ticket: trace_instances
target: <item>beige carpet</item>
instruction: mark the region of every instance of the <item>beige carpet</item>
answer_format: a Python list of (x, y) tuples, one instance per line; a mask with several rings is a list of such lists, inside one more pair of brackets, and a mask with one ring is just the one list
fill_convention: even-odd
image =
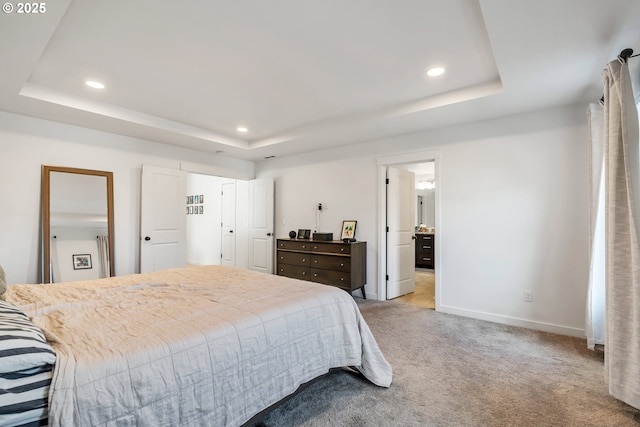
[(397, 301), (424, 308), (435, 309), (435, 273), (427, 271), (415, 271), (415, 292), (396, 298), (395, 301)]
[(387, 389), (377, 387), (353, 374), (342, 370), (333, 371), (313, 384), (266, 416), (259, 425), (270, 427), (293, 426), (383, 426), (559, 426), (640, 426), (640, 411), (610, 397), (603, 379), (603, 354), (587, 351), (585, 340), (450, 315), (394, 301), (374, 301), (355, 298), (381, 348), (394, 370), (393, 384)]

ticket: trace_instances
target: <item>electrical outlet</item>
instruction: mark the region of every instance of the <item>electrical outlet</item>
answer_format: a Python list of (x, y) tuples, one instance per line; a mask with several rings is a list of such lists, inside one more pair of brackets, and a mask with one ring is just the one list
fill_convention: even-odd
[(524, 292), (524, 302), (533, 302), (533, 297), (532, 292), (531, 290), (527, 290), (525, 291)]

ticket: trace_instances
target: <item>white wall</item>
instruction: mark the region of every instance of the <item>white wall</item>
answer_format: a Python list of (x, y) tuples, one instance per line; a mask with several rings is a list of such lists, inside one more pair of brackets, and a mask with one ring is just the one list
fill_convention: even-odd
[(114, 172), (115, 258), (117, 276), (139, 271), (140, 174), (142, 163), (179, 169), (183, 164), (191, 171), (200, 165), (209, 173), (228, 176), (232, 174), (234, 178), (249, 179), (254, 178), (254, 167), (253, 163), (152, 142), (8, 113), (0, 112), (0, 198), (2, 205), (0, 212), (0, 235), (3, 243), (0, 247), (0, 263), (5, 269), (8, 283), (39, 283), (40, 247), (40, 189), (41, 165), (65, 166), (110, 171)]
[[(438, 303), (441, 311), (579, 336), (583, 334), (588, 265), (588, 177), (587, 136), (585, 109), (581, 106), (539, 112), (415, 134), (287, 158), (268, 160), (255, 165), (257, 178), (274, 177), (278, 191), (276, 211), (276, 237), (285, 237), (290, 229), (313, 228), (316, 203), (321, 202), (326, 207), (324, 223), (335, 233), (344, 219), (358, 219), (358, 240), (368, 241), (367, 294), (373, 296), (378, 293), (378, 260), (382, 259), (378, 245), (378, 179), (376, 163), (377, 156), (426, 150), (439, 152), (438, 209), (439, 221), (436, 225), (441, 259), (437, 259)], [(533, 291), (533, 303), (524, 303), (524, 290)]]
[(221, 210), (220, 183), (223, 178), (205, 175), (189, 173), (187, 177), (187, 192), (188, 196), (195, 195), (204, 196), (204, 202), (196, 205), (187, 205), (187, 207), (202, 206), (202, 214), (188, 214), (186, 218), (187, 258), (187, 264), (202, 265), (220, 264), (221, 242)]
[[(587, 155), (587, 134), (584, 106), (551, 110), (437, 130), (285, 158), (268, 160), (256, 165), (257, 177), (274, 177), (276, 184), (276, 237), (286, 237), (290, 229), (315, 228), (317, 203), (323, 203), (323, 228), (337, 236), (343, 219), (358, 220), (357, 239), (368, 242), (367, 294), (373, 297), (378, 293), (378, 261), (381, 255), (378, 245), (378, 179), (376, 163), (378, 156), (424, 150), (439, 151), (438, 211), (439, 217), (438, 303), (442, 311), (579, 335), (583, 328), (588, 264)], [(4, 265), (9, 283), (31, 283), (39, 281), (40, 235), (40, 168), (42, 164), (114, 171), (116, 250), (116, 275), (135, 273), (139, 266), (139, 216), (140, 168), (143, 163), (198, 171), (200, 164), (207, 174), (218, 169), (238, 173), (234, 178), (253, 179), (253, 164), (162, 144), (0, 112), (0, 198), (4, 201), (0, 214), (0, 264)], [(523, 290), (533, 291), (534, 303), (523, 303)]]

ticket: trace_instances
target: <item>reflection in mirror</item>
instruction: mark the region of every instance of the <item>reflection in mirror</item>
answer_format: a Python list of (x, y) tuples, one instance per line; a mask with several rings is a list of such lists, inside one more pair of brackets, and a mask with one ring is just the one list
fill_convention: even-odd
[(43, 165), (42, 170), (42, 233), (43, 237), (42, 254), (42, 283), (49, 283), (94, 279), (113, 276), (115, 271), (113, 259), (114, 254), (113, 211), (113, 173), (83, 169), (47, 166)]

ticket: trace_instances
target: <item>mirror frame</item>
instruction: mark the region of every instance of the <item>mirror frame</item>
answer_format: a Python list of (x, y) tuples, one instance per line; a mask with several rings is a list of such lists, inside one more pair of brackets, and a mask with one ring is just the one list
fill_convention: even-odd
[(51, 283), (50, 271), (51, 265), (51, 255), (50, 240), (51, 236), (50, 221), (50, 172), (58, 172), (96, 176), (102, 176), (106, 178), (107, 212), (109, 244), (109, 269), (111, 277), (115, 276), (114, 247), (114, 231), (113, 172), (66, 167), (62, 167), (42, 165), (41, 186), (42, 230), (42, 260), (41, 264), (42, 272), (42, 283)]

